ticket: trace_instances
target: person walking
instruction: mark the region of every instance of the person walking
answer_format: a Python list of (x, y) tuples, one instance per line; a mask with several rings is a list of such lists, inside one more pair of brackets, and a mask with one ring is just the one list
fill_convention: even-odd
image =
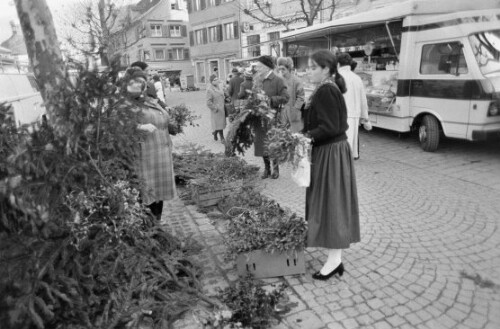
[(158, 104), (157, 100), (150, 98), (147, 94), (147, 74), (139, 69), (129, 69), (125, 78), (125, 85), (124, 96), (115, 106), (138, 113), (140, 113), (137, 129), (141, 136), (141, 141), (139, 146), (137, 164), (137, 172), (144, 182), (144, 187), (141, 191), (141, 200), (150, 209), (152, 214), (160, 221), (164, 202), (162, 201), (170, 200), (176, 197), (176, 193), (172, 153), (172, 143), (169, 132), (169, 114)]
[(288, 57), (280, 57), (277, 61), (277, 67), (279, 72), (282, 76), (287, 86), (287, 90), (290, 96), (289, 101), (284, 106), (281, 112), (282, 116), (281, 122), (287, 125), (292, 132), (300, 132), (303, 128), (303, 123), (301, 109), (305, 99), (303, 85), (300, 79), (293, 74), (293, 67), (294, 67), (292, 58)]
[[(277, 118), (279, 118), (279, 113), (280, 107), (288, 102), (289, 96), (286, 86), (282, 78), (278, 77), (274, 72), (275, 65), (272, 56), (264, 55), (258, 58), (256, 66), (256, 69), (259, 81), (259, 86), (261, 85), (265, 94), (269, 99), (271, 108), (277, 111)], [(254, 127), (255, 136), (254, 143), (254, 154), (259, 157), (263, 157), (264, 165), (264, 171), (261, 177), (263, 179), (270, 177), (276, 180), (279, 176), (279, 167), (277, 161), (273, 159), (273, 170), (271, 175), (271, 162), (269, 157), (265, 151), (265, 141), (267, 133), (270, 127), (267, 122), (263, 121), (261, 125)]]
[(360, 77), (352, 71), (352, 65), (353, 61), (351, 57), (348, 53), (342, 53), (338, 55), (339, 72), (343, 77), (346, 83), (347, 92), (344, 95), (348, 116), (348, 129), (346, 133), (349, 144), (351, 147), (353, 156), (355, 160), (359, 159), (359, 125), (362, 124), (366, 130), (371, 130), (371, 126), (368, 115), (368, 107), (366, 93), (364, 85)]
[(304, 135), (310, 137), (312, 142), (311, 169), (311, 176), (310, 185), (306, 191), (306, 219), (308, 223), (307, 247), (320, 247), (328, 249), (328, 257), (322, 268), (311, 276), (317, 280), (326, 280), (336, 274), (343, 275), (345, 267), (342, 262), (342, 249), (348, 249), (352, 243), (360, 242), (360, 231), (358, 201), (354, 163), (346, 136), (347, 124), (347, 111), (343, 95), (346, 89), (345, 83), (341, 75), (337, 71), (337, 61), (334, 55), (328, 50), (319, 50), (312, 54), (308, 61), (310, 78), (316, 87), (306, 104), (304, 111)]
[(207, 87), (206, 96), (207, 105), (211, 112), (211, 121), (212, 133), (215, 141), (219, 140), (218, 139), (218, 133), (222, 142), (225, 142), (224, 137), (223, 130), (226, 126), (226, 120), (224, 106), (224, 101), (225, 97), (224, 92), (220, 84), (219, 78), (214, 75), (210, 76), (210, 83)]

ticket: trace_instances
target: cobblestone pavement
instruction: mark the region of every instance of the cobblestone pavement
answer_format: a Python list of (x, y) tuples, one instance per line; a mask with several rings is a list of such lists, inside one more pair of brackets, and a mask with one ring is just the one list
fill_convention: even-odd
[[(361, 133), (361, 159), (355, 162), (360, 204), (362, 240), (343, 253), (346, 272), (342, 278), (321, 282), (313, 281), (310, 274), (319, 269), (327, 254), (322, 249), (310, 248), (306, 251), (307, 275), (277, 279), (289, 283), (292, 301), (297, 303), (280, 327), (287, 328), (500, 328), (500, 143), (475, 143), (445, 139), (436, 153), (426, 153), (421, 150), (415, 138), (381, 130)], [(201, 259), (206, 271), (204, 282), (207, 292), (212, 292), (216, 286), (223, 287), (237, 278), (233, 264), (223, 261), (223, 225), (211, 221), (192, 206), (184, 206), (180, 200), (167, 204), (168, 221), (172, 227), (194, 234), (206, 247)], [(214, 141), (210, 133), (209, 113), (205, 105), (205, 93), (200, 92), (168, 93), (167, 102), (171, 105), (185, 103), (202, 116), (199, 127), (188, 128), (185, 134), (174, 137), (174, 146), (179, 149), (188, 142), (200, 144), (215, 152), (223, 152), (223, 144)], [(284, 167), (278, 180), (265, 180), (263, 193), (303, 216), (304, 210), (305, 190), (294, 185), (290, 178), (290, 168)], [(196, 317), (191, 315), (178, 324), (178, 328), (198, 328)], [(260, 160), (254, 157), (252, 149), (244, 157), (249, 163), (261, 165)]]

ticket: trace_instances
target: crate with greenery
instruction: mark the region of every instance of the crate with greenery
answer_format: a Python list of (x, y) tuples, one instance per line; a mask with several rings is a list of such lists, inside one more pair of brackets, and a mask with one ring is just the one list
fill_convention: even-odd
[(239, 275), (244, 276), (250, 272), (257, 278), (291, 275), (305, 273), (304, 253), (307, 225), (304, 219), (287, 209), (282, 208), (275, 201), (264, 198), (260, 205), (244, 211), (229, 221), (225, 241), (228, 251), (228, 257), (235, 259)]

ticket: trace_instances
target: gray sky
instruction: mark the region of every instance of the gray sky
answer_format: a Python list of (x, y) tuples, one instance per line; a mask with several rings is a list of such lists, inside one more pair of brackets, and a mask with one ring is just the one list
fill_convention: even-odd
[[(11, 22), (13, 20), (18, 21), (17, 13), (15, 7), (13, 0), (0, 0), (0, 43), (2, 42), (11, 36), (10, 20)], [(81, 0), (46, 0), (50, 10), (51, 10), (56, 27), (57, 30), (60, 30), (62, 23), (62, 18), (65, 12), (69, 8), (76, 2)], [(58, 32), (58, 37), (60, 40), (61, 37)], [(97, 2), (99, 0), (91, 0)]]

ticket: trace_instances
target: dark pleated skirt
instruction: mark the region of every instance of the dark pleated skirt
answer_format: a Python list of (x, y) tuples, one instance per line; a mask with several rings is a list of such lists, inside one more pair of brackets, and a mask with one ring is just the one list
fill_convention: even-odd
[(306, 219), (308, 223), (308, 247), (320, 247), (334, 249), (344, 249), (349, 248), (350, 244), (360, 241), (360, 231), (358, 201), (354, 164), (349, 144), (346, 140), (312, 148), (311, 182), (306, 192)]

